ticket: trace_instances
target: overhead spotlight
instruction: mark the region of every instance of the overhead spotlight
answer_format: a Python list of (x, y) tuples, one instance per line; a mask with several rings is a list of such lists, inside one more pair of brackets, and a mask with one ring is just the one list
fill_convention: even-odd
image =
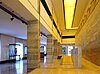
[(22, 21), (23, 24), (26, 24), (24, 23), (26, 22)]
[(41, 35), (42, 37), (42, 34)]
[(12, 22), (14, 19), (13, 15), (10, 19)]
[(1, 2), (0, 2), (1, 5), (3, 3)]

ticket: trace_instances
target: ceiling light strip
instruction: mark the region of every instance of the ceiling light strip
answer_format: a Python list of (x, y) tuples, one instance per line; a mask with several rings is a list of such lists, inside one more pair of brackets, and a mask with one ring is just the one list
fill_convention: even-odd
[(76, 0), (64, 0), (65, 13), (66, 25), (66, 29), (71, 29), (73, 19), (74, 13), (75, 8)]

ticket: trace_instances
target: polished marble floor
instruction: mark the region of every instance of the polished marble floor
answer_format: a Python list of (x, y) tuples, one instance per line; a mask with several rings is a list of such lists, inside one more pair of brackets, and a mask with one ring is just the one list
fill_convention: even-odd
[[(41, 64), (40, 68), (38, 68), (34, 70), (29, 73), (28, 74), (100, 74), (100, 67), (84, 59), (82, 59), (82, 68), (78, 69), (76, 69), (74, 68), (72, 63), (67, 64), (63, 64), (62, 65), (61, 60), (54, 59), (52, 64), (46, 64), (46, 59), (42, 60), (44, 59), (41, 59)], [(27, 67), (27, 60), (21, 60), (23, 61), (19, 61), (15, 63), (12, 63), (0, 64), (0, 74), (27, 74)]]
[(12, 62), (4, 64), (0, 64), (0, 74), (27, 74), (27, 60), (20, 60), (22, 61), (18, 61), (14, 63), (15, 62)]
[(73, 66), (73, 64), (70, 64), (64, 65), (60, 63), (60, 60), (54, 60), (52, 64), (45, 64), (41, 63), (41, 67), (34, 70), (29, 73), (30, 74), (100, 74), (100, 67), (84, 59), (82, 59), (82, 68), (78, 69), (75, 69)]

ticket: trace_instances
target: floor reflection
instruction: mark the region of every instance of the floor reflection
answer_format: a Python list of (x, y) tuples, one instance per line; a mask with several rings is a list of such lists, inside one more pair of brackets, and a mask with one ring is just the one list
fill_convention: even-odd
[(23, 72), (23, 61), (21, 60), (22, 61), (18, 62), (15, 64), (16, 68), (17, 72), (16, 70), (17, 74), (20, 72), (22, 74)]
[(44, 64), (46, 64), (46, 56), (44, 56)]
[(46, 64), (47, 57), (45, 55), (44, 58), (40, 58), (41, 60), (40, 64), (41, 63), (42, 64)]
[(27, 60), (20, 60), (22, 61), (18, 61), (14, 63), (15, 62), (3, 64), (0, 64), (0, 74), (27, 74)]
[(73, 67), (72, 69), (72, 65), (62, 65), (60, 64), (60, 60), (55, 59), (53, 62), (53, 64), (47, 64), (49, 65), (45, 64), (46, 65), (42, 64), (41, 63), (41, 67), (34, 70), (29, 73), (30, 74), (100, 74), (100, 66), (98, 66), (88, 61), (89, 60), (82, 59), (82, 64), (83, 64), (82, 68), (75, 68)]

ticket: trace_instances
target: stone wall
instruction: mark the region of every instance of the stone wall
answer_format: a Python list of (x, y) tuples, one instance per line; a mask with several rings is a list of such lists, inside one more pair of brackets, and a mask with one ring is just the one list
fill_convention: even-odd
[(75, 38), (77, 39), (75, 41), (77, 46), (81, 46), (82, 50), (83, 57), (88, 60), (100, 66), (100, 0), (99, 2), (96, 6), (94, 10), (91, 14), (87, 20), (84, 24), (84, 25), (81, 29), (76, 35)]

